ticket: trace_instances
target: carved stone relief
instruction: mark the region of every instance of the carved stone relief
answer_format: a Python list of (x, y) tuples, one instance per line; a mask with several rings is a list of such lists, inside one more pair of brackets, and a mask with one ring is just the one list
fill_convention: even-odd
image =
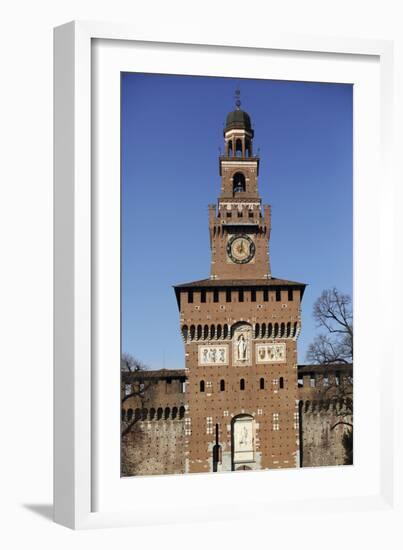
[(262, 344), (258, 343), (260, 344), (256, 344), (256, 363), (269, 363), (286, 362), (286, 347), (285, 343), (281, 343), (275, 344), (272, 343), (268, 344)]
[(198, 361), (199, 365), (228, 365), (228, 345), (200, 345), (198, 348)]

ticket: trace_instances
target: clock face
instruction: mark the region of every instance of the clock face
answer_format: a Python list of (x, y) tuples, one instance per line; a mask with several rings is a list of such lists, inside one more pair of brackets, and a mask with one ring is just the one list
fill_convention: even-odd
[(254, 257), (255, 251), (255, 246), (251, 238), (247, 235), (237, 235), (231, 237), (228, 242), (227, 247), (227, 253), (229, 257), (233, 262), (241, 264), (248, 263)]

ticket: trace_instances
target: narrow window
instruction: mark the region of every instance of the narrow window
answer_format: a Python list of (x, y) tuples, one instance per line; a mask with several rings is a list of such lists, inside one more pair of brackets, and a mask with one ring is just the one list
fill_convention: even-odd
[(264, 378), (260, 378), (260, 389), (263, 390), (265, 385), (265, 383)]
[(231, 302), (231, 290), (226, 290), (226, 302)]
[(189, 291), (188, 294), (188, 303), (193, 303), (193, 291)]
[(315, 376), (313, 373), (310, 377), (310, 387), (315, 387), (316, 383)]
[(200, 392), (204, 392), (205, 390), (205, 383), (202, 379), (200, 382)]
[(215, 303), (219, 302), (219, 292), (218, 290), (214, 290), (213, 295), (213, 300)]
[(267, 289), (264, 289), (263, 295), (263, 299), (266, 303), (268, 301), (269, 297), (269, 293)]
[(206, 303), (206, 292), (207, 291), (203, 290), (201, 292), (201, 303)]
[(323, 381), (323, 385), (324, 387), (328, 387), (329, 385), (329, 380), (328, 376), (324, 376)]
[(276, 289), (276, 301), (281, 301), (281, 291), (280, 289)]
[(252, 302), (256, 302), (256, 290), (252, 289), (254, 290), (251, 290), (251, 300)]
[(240, 390), (245, 390), (245, 381), (244, 379), (240, 379)]
[(239, 210), (238, 211), (238, 217), (241, 218), (243, 217), (243, 212)]
[(303, 377), (299, 377), (298, 380), (298, 387), (300, 388), (304, 387)]
[(289, 301), (293, 301), (293, 291), (292, 289), (288, 289), (288, 299)]
[(340, 385), (340, 374), (341, 373), (337, 372), (335, 374), (335, 383), (337, 386)]
[(253, 218), (253, 211), (249, 211), (248, 214), (249, 218)]
[(220, 391), (225, 391), (225, 382), (226, 381), (222, 380), (220, 382)]
[(281, 377), (279, 379), (279, 388), (282, 389), (284, 388), (284, 379), (285, 378)]
[(239, 302), (243, 302), (244, 300), (244, 292), (243, 290), (239, 290)]

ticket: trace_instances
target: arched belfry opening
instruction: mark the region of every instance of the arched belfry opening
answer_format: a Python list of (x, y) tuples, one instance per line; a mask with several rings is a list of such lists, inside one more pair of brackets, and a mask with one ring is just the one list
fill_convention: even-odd
[(237, 140), (236, 138), (235, 155), (238, 157), (242, 157), (243, 155), (243, 150), (242, 141), (239, 137)]
[(234, 196), (238, 193), (242, 193), (246, 191), (246, 180), (244, 174), (240, 172), (236, 172), (233, 177), (233, 192)]

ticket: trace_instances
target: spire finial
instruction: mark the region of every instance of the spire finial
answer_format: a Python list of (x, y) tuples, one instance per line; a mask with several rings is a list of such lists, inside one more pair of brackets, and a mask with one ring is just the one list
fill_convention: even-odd
[(239, 110), (241, 105), (240, 94), (240, 92), (239, 85), (235, 91), (235, 103), (237, 110)]

